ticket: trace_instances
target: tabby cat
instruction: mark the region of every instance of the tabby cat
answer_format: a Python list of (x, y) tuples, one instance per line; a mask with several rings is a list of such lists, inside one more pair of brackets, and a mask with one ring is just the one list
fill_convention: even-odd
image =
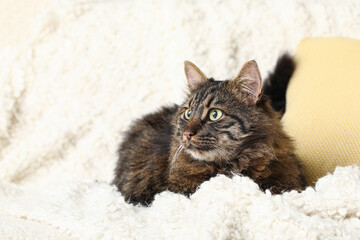
[[(262, 190), (269, 189), (272, 193), (277, 194), (290, 190), (300, 190), (304, 188), (304, 181), (298, 161), (294, 153), (294, 148), (291, 141), (282, 129), (280, 120), (284, 105), (283, 99), (276, 99), (277, 95), (276, 91), (286, 91), (276, 85), (283, 81), (285, 85), (285, 89), (292, 72), (291, 68), (292, 60), (287, 55), (280, 59), (274, 72), (266, 83), (267, 89), (262, 90), (262, 82), (259, 70), (255, 61), (250, 61), (245, 64), (237, 76), (233, 80), (219, 81), (206, 77), (200, 69), (190, 62), (185, 61), (185, 72), (190, 92), (185, 102), (180, 106), (164, 107), (158, 111), (147, 115), (135, 122), (125, 135), (119, 151), (119, 158), (115, 172), (115, 178), (113, 182), (128, 202), (135, 204), (139, 203), (147, 205), (153, 201), (154, 195), (165, 190), (188, 195), (194, 193), (201, 183), (220, 173), (230, 177), (236, 174), (247, 176), (254, 180)], [(274, 110), (268, 97), (263, 91), (274, 98), (273, 105), (279, 112)]]

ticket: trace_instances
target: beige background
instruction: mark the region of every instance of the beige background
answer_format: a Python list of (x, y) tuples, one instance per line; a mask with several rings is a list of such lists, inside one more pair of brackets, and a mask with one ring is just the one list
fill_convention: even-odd
[(30, 35), (29, 29), (31, 24), (33, 20), (42, 10), (48, 6), (48, 0), (0, 0), (0, 50), (6, 46), (12, 45), (13, 46), (21, 43), (28, 39)]

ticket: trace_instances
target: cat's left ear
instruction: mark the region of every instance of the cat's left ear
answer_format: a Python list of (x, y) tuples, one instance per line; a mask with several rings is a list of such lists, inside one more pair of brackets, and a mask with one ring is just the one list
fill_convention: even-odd
[(203, 72), (194, 64), (189, 61), (185, 61), (184, 64), (184, 69), (189, 87), (191, 92), (195, 91), (200, 85), (204, 84), (207, 80), (207, 78)]
[(262, 93), (262, 81), (260, 72), (257, 64), (255, 60), (252, 60), (245, 63), (240, 71), (236, 77), (232, 80), (236, 85), (237, 90), (240, 90), (241, 95), (241, 99), (250, 105), (255, 105), (261, 97)]

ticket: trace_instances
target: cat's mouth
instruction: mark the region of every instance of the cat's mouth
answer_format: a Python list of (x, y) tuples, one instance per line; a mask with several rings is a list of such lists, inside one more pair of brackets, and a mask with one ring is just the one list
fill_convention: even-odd
[(202, 151), (207, 151), (212, 150), (215, 148), (211, 145), (205, 145), (192, 142), (191, 143), (190, 141), (189, 146), (187, 146), (188, 149)]
[(188, 148), (185, 151), (189, 154), (195, 159), (203, 161), (214, 161), (217, 157), (215, 150), (205, 149), (202, 147), (196, 147), (192, 144), (190, 144)]
[(214, 148), (213, 144), (206, 141), (199, 141), (193, 139), (189, 140), (183, 141), (183, 145), (188, 149), (198, 150), (202, 150), (204, 151), (214, 149)]
[(216, 157), (216, 153), (215, 146), (213, 145), (203, 143), (194, 141), (186, 141), (188, 142), (184, 143), (185, 149), (185, 151), (193, 157), (193, 158), (204, 161), (213, 161)]

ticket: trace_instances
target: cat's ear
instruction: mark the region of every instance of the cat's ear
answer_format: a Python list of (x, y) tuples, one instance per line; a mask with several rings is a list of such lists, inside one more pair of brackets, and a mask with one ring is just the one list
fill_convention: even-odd
[(240, 90), (241, 95), (241, 99), (250, 105), (255, 105), (260, 98), (261, 98), (262, 90), (262, 81), (260, 72), (257, 64), (255, 60), (252, 60), (245, 63), (240, 71), (236, 77), (231, 81), (235, 83), (237, 90)]
[(199, 68), (189, 61), (185, 61), (184, 64), (184, 69), (188, 84), (190, 91), (194, 91), (201, 85), (207, 81), (207, 77), (205, 75)]

